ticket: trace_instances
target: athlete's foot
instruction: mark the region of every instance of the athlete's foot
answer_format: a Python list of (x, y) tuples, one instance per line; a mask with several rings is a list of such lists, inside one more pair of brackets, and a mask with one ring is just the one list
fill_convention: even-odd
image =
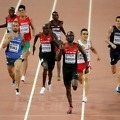
[(21, 81), (25, 82), (25, 76), (22, 76), (21, 79)]
[(82, 98), (84, 99), (81, 101), (86, 103), (87, 101), (87, 97), (86, 96)]
[(16, 91), (16, 95), (20, 95), (20, 91), (19, 88), (16, 88), (15, 93)]
[(51, 92), (51, 85), (52, 84), (48, 85), (48, 91)]
[(15, 80), (12, 80), (12, 84), (14, 87), (15, 83)]
[(40, 94), (44, 94), (45, 90), (45, 87), (42, 87), (40, 91)]
[(73, 107), (69, 107), (69, 111), (68, 109), (67, 114), (72, 114), (72, 111)]

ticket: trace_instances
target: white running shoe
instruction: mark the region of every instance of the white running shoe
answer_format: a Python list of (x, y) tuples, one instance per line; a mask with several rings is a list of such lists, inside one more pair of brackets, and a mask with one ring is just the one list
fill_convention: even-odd
[(16, 95), (20, 95), (20, 91), (17, 87), (15, 91), (16, 93)]
[(86, 96), (82, 98), (84, 99), (81, 101), (86, 103), (87, 101), (87, 97)]
[(48, 91), (51, 92), (51, 85), (52, 84), (48, 85)]
[(25, 76), (22, 76), (21, 79), (21, 81), (25, 82)]
[(40, 94), (44, 94), (45, 90), (45, 87), (42, 87), (40, 91)]
[(120, 86), (119, 84), (116, 88), (116, 92), (120, 93)]

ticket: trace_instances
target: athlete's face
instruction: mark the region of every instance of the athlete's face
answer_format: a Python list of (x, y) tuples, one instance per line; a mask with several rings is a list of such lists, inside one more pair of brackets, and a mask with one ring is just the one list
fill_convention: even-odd
[(117, 18), (116, 20), (116, 24), (120, 29), (120, 18)]
[(84, 40), (86, 40), (87, 42), (88, 36), (88, 31), (82, 31), (81, 35), (81, 39)]
[(67, 40), (70, 44), (71, 43), (74, 41), (74, 34), (70, 34), (68, 35), (67, 36)]
[(18, 32), (19, 26), (18, 22), (13, 22), (12, 27), (13, 32)]
[(17, 11), (19, 11), (19, 15), (21, 16), (25, 16), (25, 9), (21, 8)]
[(49, 33), (49, 29), (50, 31), (49, 27), (43, 27), (43, 33), (46, 35), (50, 34)]
[(15, 10), (14, 9), (10, 9), (9, 12), (9, 14), (11, 17), (14, 16)]
[(59, 18), (59, 17), (58, 13), (54, 13), (52, 14), (53, 20), (58, 20)]

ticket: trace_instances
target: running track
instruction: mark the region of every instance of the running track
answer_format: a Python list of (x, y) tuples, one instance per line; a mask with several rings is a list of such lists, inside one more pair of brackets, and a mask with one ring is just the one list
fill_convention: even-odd
[[(66, 99), (64, 86), (62, 81), (57, 82), (56, 77), (56, 68), (54, 69), (54, 73), (52, 85), (52, 92), (50, 93), (46, 90), (45, 95), (40, 95), (39, 92), (41, 85), (42, 74), (42, 69), (41, 67), (37, 79), (35, 79), (36, 71), (39, 62), (38, 57), (38, 49), (34, 56), (30, 55), (29, 60), (29, 65), (27, 75), (27, 79), (26, 83), (21, 83), (21, 95), (16, 97), (15, 93), (14, 88), (11, 84), (10, 78), (8, 75), (6, 67), (5, 60), (4, 50), (0, 48), (0, 73), (1, 77), (0, 82), (0, 120), (45, 120), (60, 120), (58, 119), (67, 120), (120, 120), (120, 95), (115, 92), (116, 82), (116, 76), (111, 74), (109, 62), (109, 58), (108, 49), (106, 43), (104, 42), (107, 31), (109, 27), (115, 23), (115, 17), (119, 15), (119, 10), (120, 0), (91, 0), (92, 4), (92, 13), (90, 18), (89, 16), (89, 0), (58, 0), (56, 5), (55, 10), (59, 12), (60, 16), (60, 19), (64, 20), (64, 26), (66, 31), (73, 30), (77, 39), (75, 40), (79, 39), (79, 35), (80, 31), (83, 27), (89, 27), (90, 33), (90, 39), (92, 39), (93, 44), (97, 49), (100, 55), (102, 60), (99, 62), (96, 61), (95, 55), (91, 54), (92, 60), (92, 68), (90, 78), (90, 89), (88, 98), (88, 102), (85, 105), (81, 103), (82, 97), (82, 87), (81, 85), (75, 93), (73, 90), (73, 106), (74, 104), (73, 114), (69, 115), (66, 114), (68, 107), (67, 99)], [(40, 0), (22, 0), (22, 4), (25, 4), (27, 8), (27, 14), (32, 18), (37, 32), (41, 31), (41, 25), (49, 21), (54, 1), (55, 0), (45, 0), (40, 2)], [(0, 24), (4, 23), (4, 21), (10, 6), (16, 6), (18, 1), (19, 0), (3, 0), (5, 1), (0, 0)], [(32, 87), (33, 89), (33, 84), (35, 80), (37, 80), (35, 86), (34, 93), (31, 100), (30, 109), (26, 110), (30, 101), (29, 96), (30, 98)], [(5, 32), (5, 29), (0, 29), (0, 39), (2, 40), (3, 36)], [(88, 24), (88, 20), (90, 22), (91, 19), (91, 24)], [(65, 39), (63, 35), (62, 37), (63, 41)], [(85, 107), (84, 111), (81, 110)], [(81, 112), (82, 114), (83, 117), (81, 117)], [(39, 46), (39, 41), (37, 46)]]

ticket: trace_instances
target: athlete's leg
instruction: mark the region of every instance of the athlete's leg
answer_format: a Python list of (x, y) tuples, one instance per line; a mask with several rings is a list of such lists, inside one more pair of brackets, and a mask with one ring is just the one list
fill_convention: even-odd
[(8, 72), (10, 76), (12, 79), (13, 80), (15, 80), (14, 67), (15, 66), (7, 65)]
[(16, 89), (19, 89), (20, 85), (20, 80), (21, 74), (20, 70), (22, 65), (22, 60), (19, 59), (15, 61), (14, 66), (15, 77), (16, 83)]
[(112, 65), (111, 66), (111, 70), (114, 75), (116, 72), (116, 64)]
[(57, 80), (60, 81), (60, 77), (61, 69), (61, 61), (57, 61), (57, 78), (58, 76)]

